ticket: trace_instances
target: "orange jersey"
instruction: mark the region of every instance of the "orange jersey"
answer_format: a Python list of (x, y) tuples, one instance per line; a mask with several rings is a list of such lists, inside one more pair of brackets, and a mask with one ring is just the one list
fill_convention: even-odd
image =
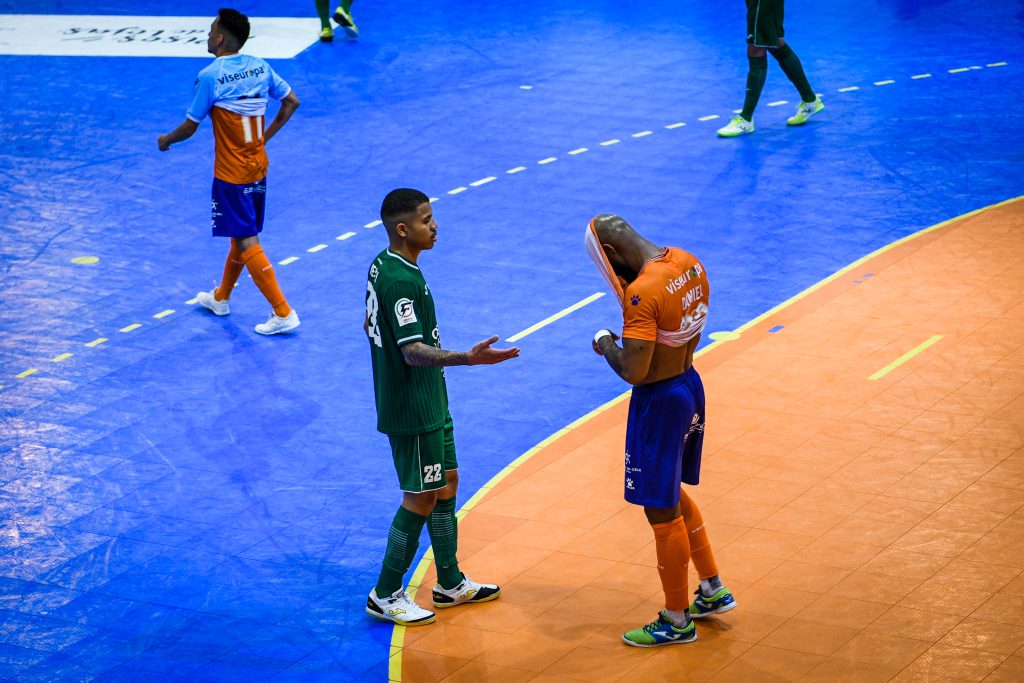
[(698, 336), (704, 328), (709, 302), (709, 283), (703, 264), (693, 255), (679, 248), (669, 247), (665, 253), (646, 262), (635, 280), (625, 288), (623, 300), (623, 337), (647, 341), (652, 341), (671, 346), (682, 346)]
[(263, 136), (265, 116), (261, 115), (245, 116), (214, 105), (210, 112), (215, 142), (215, 153), (214, 176), (223, 181), (235, 184), (247, 184), (262, 180), (267, 174), (269, 163), (265, 150)]

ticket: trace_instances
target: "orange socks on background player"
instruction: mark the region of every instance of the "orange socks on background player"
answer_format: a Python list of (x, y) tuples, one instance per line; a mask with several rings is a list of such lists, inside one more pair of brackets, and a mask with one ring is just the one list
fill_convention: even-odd
[(239, 276), (244, 268), (248, 269), (253, 280), (273, 308), (273, 313), (267, 322), (256, 326), (256, 332), (263, 334), (276, 334), (292, 330), (299, 326), (298, 315), (289, 305), (277, 282), (272, 265), (259, 244), (253, 245), (241, 253), (233, 240), (225, 263), (220, 286), (211, 292), (203, 292), (197, 295), (197, 302), (218, 315), (227, 315), (230, 311), (228, 301)]
[(279, 287), (272, 266), (260, 245), (254, 245), (241, 254), (241, 258), (257, 286), (274, 309), (274, 313), (279, 317), (286, 318), (292, 311)]

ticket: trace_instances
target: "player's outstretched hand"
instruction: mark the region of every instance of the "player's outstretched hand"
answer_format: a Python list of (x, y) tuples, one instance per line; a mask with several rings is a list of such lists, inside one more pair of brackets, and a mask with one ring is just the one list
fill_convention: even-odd
[(170, 147), (170, 143), (167, 141), (168, 135), (164, 134), (159, 136), (158, 137), (158, 147), (160, 151), (168, 151)]
[(515, 347), (507, 349), (496, 349), (491, 346), (499, 340), (499, 336), (493, 336), (474, 345), (467, 353), (468, 365), (492, 364), (496, 364), (519, 356), (519, 348)]

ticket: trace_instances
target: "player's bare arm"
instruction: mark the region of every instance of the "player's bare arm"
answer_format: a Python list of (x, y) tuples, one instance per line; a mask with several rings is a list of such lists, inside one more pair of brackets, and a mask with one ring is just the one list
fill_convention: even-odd
[(176, 128), (172, 132), (158, 136), (158, 147), (160, 151), (167, 151), (171, 145), (188, 139), (193, 136), (198, 129), (199, 123), (187, 118)]
[(288, 121), (300, 105), (300, 102), (292, 89), (281, 101), (280, 107), (274, 119), (264, 132), (264, 144), (270, 140)]
[(602, 330), (595, 338), (593, 345), (596, 352), (605, 357), (610, 367), (626, 382), (633, 385), (640, 384), (649, 375), (656, 342), (628, 338), (622, 339), (622, 347), (616, 343), (618, 336), (607, 330)]
[(503, 362), (519, 356), (519, 350), (516, 346), (508, 349), (495, 349), (492, 345), (498, 341), (499, 337), (493, 336), (474, 345), (468, 352), (457, 352), (434, 347), (419, 341), (402, 346), (402, 352), (407, 364), (415, 366), (439, 366), (448, 367), (453, 366), (495, 364)]

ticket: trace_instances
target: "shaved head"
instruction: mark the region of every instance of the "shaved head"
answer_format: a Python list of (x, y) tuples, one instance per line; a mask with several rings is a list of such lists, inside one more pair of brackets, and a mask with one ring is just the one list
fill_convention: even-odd
[(646, 260), (660, 253), (662, 249), (643, 237), (620, 216), (612, 214), (600, 214), (593, 219), (594, 229), (605, 253), (616, 274), (627, 283), (631, 283), (637, 276)]
[(600, 214), (593, 220), (596, 233), (599, 240), (602, 244), (610, 244), (618, 248), (622, 243), (622, 240), (634, 236), (638, 236), (636, 232), (622, 217), (612, 214)]

